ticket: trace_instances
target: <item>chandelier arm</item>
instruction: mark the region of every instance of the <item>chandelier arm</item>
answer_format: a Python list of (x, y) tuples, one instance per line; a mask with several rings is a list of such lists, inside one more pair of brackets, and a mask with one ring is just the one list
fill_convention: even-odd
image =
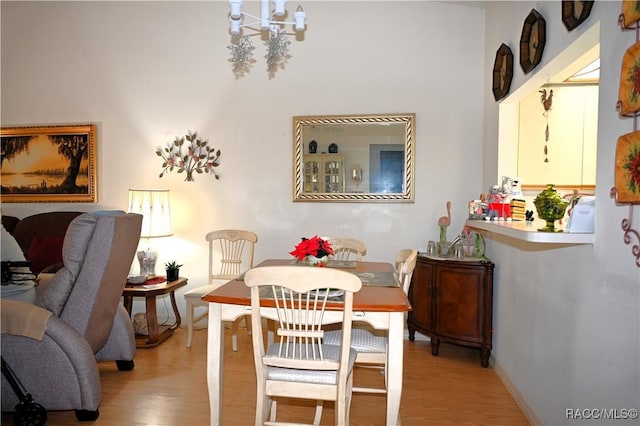
[[(249, 13), (242, 12), (242, 15), (249, 17), (255, 20), (248, 23), (244, 23), (239, 26), (239, 28), (249, 28), (254, 25), (263, 23), (261, 19), (253, 15), (247, 14)], [(294, 25), (297, 23), (294, 21), (267, 20), (269, 25)], [(257, 30), (254, 28), (250, 28), (259, 31), (268, 31), (268, 29), (263, 29)]]

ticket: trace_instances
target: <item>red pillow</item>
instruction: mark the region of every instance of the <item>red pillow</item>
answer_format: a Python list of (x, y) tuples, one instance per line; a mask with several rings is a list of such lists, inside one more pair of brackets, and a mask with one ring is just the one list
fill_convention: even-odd
[(49, 266), (63, 262), (62, 255), (62, 249), (64, 237), (35, 236), (32, 240), (26, 257), (27, 261), (31, 262), (31, 269), (33, 273), (37, 274), (44, 269)]

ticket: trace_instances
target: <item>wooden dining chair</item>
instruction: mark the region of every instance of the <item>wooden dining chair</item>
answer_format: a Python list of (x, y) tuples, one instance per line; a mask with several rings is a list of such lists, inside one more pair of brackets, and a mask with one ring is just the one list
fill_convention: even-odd
[[(387, 373), (387, 366), (388, 336), (365, 326), (361, 326), (357, 323), (353, 326), (351, 340), (351, 347), (357, 351), (356, 367), (377, 368), (384, 370), (385, 388), (357, 387), (353, 387), (353, 392), (374, 393), (386, 393)], [(398, 275), (402, 277), (400, 283), (406, 295), (410, 286), (412, 277), (417, 261), (417, 250), (411, 249), (407, 249), (399, 251), (396, 257), (396, 265), (399, 259), (402, 259), (402, 265)], [(325, 343), (334, 344), (342, 338), (340, 330), (331, 330), (325, 332)]]
[[(187, 337), (186, 347), (191, 347), (194, 324), (208, 315), (208, 303), (202, 300), (202, 296), (214, 290), (229, 281), (240, 276), (245, 271), (253, 267), (254, 247), (258, 240), (256, 233), (244, 230), (226, 229), (209, 232), (205, 237), (208, 242), (209, 254), (208, 285), (204, 285), (185, 292), (186, 309)], [(242, 317), (232, 322), (232, 345), (233, 351), (237, 351), (237, 338), (239, 323), (247, 318)], [(196, 317), (196, 307), (202, 307), (207, 308)], [(247, 327), (251, 327), (248, 322)]]
[(353, 238), (347, 237), (330, 237), (327, 238), (333, 249), (333, 259), (340, 261), (347, 261), (351, 260), (362, 261), (362, 257), (366, 255), (366, 244), (363, 242)]
[[(244, 275), (244, 282), (251, 290), (251, 307), (253, 351), (257, 381), (257, 395), (255, 425), (287, 424), (277, 422), (275, 397), (311, 399), (316, 401), (316, 410), (313, 424), (319, 424), (322, 411), (322, 401), (335, 401), (335, 425), (349, 425), (353, 367), (357, 354), (350, 344), (352, 321), (353, 294), (360, 290), (362, 284), (357, 275), (336, 269), (293, 266), (268, 266), (251, 269)], [(343, 332), (341, 339), (330, 345), (324, 343), (322, 326), (327, 324), (339, 324)], [(276, 341), (265, 348), (263, 334), (266, 327), (263, 317), (276, 322)], [(344, 298), (341, 311), (327, 311), (327, 303), (335, 297)], [(267, 304), (273, 308), (261, 308), (261, 304)]]
[[(413, 271), (416, 265), (418, 252), (414, 249), (400, 249), (396, 255), (395, 268), (399, 283), (403, 286), (404, 293), (408, 295), (408, 292), (412, 276)], [(404, 268), (408, 261), (410, 263), (409, 267)], [(408, 280), (406, 278), (407, 274), (411, 274)]]

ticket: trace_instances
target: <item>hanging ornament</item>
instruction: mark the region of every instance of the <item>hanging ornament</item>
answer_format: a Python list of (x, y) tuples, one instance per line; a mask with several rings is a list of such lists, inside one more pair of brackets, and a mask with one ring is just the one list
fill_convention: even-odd
[(549, 162), (548, 155), (548, 144), (550, 132), (549, 131), (548, 119), (548, 115), (552, 105), (553, 91), (554, 90), (550, 90), (547, 98), (547, 93), (546, 89), (543, 89), (538, 92), (541, 93), (541, 102), (544, 108), (543, 116), (546, 118), (545, 138), (544, 153), (545, 157), (544, 162)]
[(273, 76), (275, 72), (278, 68), (284, 68), (285, 64), (290, 57), (288, 52), (288, 48), (291, 43), (286, 36), (285, 32), (280, 30), (279, 26), (272, 25), (269, 32), (269, 39), (264, 43), (267, 48), (267, 53), (265, 56), (270, 76)]
[(231, 45), (227, 46), (231, 53), (231, 61), (233, 65), (233, 71), (236, 77), (240, 77), (247, 73), (252, 65), (255, 61), (252, 57), (254, 48), (248, 36), (243, 36), (241, 37), (235, 37)]

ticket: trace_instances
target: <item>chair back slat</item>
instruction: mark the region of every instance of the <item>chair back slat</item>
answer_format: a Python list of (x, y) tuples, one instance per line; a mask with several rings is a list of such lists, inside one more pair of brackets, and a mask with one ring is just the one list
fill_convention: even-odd
[[(205, 237), (209, 243), (209, 284), (212, 285), (214, 280), (228, 280), (236, 278), (245, 271), (253, 267), (254, 247), (257, 240), (257, 235), (249, 231), (230, 229), (209, 232)], [(219, 270), (215, 273), (215, 265), (214, 258), (219, 257)]]
[[(245, 284), (252, 289), (252, 315), (260, 315), (260, 299), (271, 299), (275, 309), (274, 319), (277, 323), (276, 335), (278, 339), (276, 351), (265, 353), (261, 332), (254, 336), (254, 351), (257, 338), (260, 351), (255, 360), (258, 369), (264, 366), (281, 367), (308, 370), (337, 370), (340, 365), (340, 358), (327, 358), (323, 346), (324, 331), (322, 327), (327, 324), (327, 304), (334, 301), (329, 298), (330, 291), (341, 290), (344, 295), (344, 308), (339, 318), (334, 316), (332, 323), (347, 323), (350, 330), (353, 296), (353, 292), (361, 289), (361, 281), (356, 275), (335, 269), (302, 267), (303, 266), (275, 266), (255, 268), (247, 271), (244, 278)], [(261, 322), (254, 320), (253, 327), (260, 327)], [(346, 349), (348, 354), (349, 344)]]
[(361, 241), (347, 237), (329, 237), (327, 239), (331, 245), (333, 250), (333, 259), (340, 261), (350, 261), (352, 260), (361, 261), (366, 254), (366, 245)]
[(271, 288), (278, 315), (279, 326), (276, 332), (280, 342), (279, 356), (294, 359), (307, 360), (324, 360), (321, 343), (325, 333), (322, 328), (323, 319), (329, 292), (327, 291), (322, 292), (314, 290), (301, 293), (296, 293), (285, 287), (272, 285)]

